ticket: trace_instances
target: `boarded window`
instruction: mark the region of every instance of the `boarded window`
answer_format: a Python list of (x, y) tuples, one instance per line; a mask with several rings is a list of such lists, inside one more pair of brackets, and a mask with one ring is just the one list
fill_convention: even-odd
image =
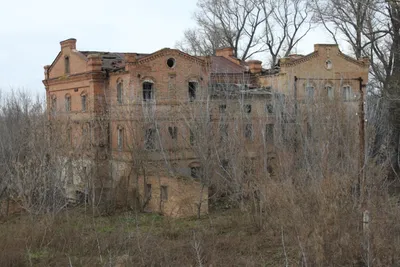
[(161, 200), (163, 201), (167, 201), (168, 199), (168, 187), (166, 186), (161, 186), (161, 193), (160, 191), (161, 195)]
[(149, 82), (144, 82), (143, 85), (143, 100), (145, 101), (149, 101), (153, 99), (154, 98), (153, 87), (153, 83)]
[(189, 82), (188, 87), (189, 94), (189, 98), (190, 102), (193, 102), (196, 98), (197, 83), (195, 82)]

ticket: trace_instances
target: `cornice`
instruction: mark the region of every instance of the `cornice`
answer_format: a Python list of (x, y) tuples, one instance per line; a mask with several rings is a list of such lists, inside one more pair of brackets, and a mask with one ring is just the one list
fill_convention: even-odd
[(178, 50), (174, 49), (165, 48), (142, 58), (133, 63), (134, 64), (141, 65), (147, 63), (156, 59), (164, 56), (170, 53), (176, 54), (192, 62), (194, 62), (201, 65), (205, 65), (205, 60), (200, 59)]

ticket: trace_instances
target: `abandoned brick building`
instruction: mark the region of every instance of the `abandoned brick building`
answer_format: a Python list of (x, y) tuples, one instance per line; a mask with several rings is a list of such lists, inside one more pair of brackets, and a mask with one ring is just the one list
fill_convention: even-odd
[[(277, 103), (283, 98), (296, 92), (297, 98), (340, 97), (347, 101), (355, 100), (359, 77), (367, 82), (369, 64), (368, 60), (355, 60), (341, 53), (337, 45), (315, 45), (315, 51), (307, 56), (294, 55), (281, 59), (276, 69), (268, 70), (262, 68), (262, 62), (257, 60), (241, 61), (233, 56), (233, 48), (217, 49), (215, 56), (192, 56), (176, 49), (165, 48), (150, 54), (101, 52), (97, 51), (79, 51), (76, 47), (76, 39), (69, 39), (61, 42), (61, 50), (51, 65), (45, 66), (45, 84), (50, 121), (62, 129), (63, 136), (54, 138), (54, 142), (63, 142), (65, 157), (65, 183), (69, 198), (76, 198), (76, 192), (92, 192), (92, 197), (95, 201), (112, 196), (119, 205), (140, 206), (145, 210), (176, 216), (190, 215), (208, 212), (209, 191), (205, 182), (219, 171), (207, 172), (209, 164), (219, 162), (223, 169), (228, 159), (236, 153), (228, 150), (227, 143), (236, 142), (246, 147), (245, 154), (250, 158), (262, 155), (273, 155), (274, 146), (272, 141), (274, 137)], [(216, 143), (220, 144), (216, 158), (202, 155), (202, 148), (215, 147)], [(238, 128), (243, 140), (225, 139)], [(265, 144), (260, 151), (260, 142)]]

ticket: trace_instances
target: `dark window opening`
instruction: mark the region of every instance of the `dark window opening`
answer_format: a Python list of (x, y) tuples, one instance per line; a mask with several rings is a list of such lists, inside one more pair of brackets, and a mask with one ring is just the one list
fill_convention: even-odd
[(148, 200), (149, 199), (152, 197), (152, 185), (150, 184), (146, 184), (145, 191), (145, 196)]
[(268, 114), (273, 114), (274, 113), (274, 109), (272, 104), (270, 103), (269, 102), (266, 106), (266, 110)]
[(87, 107), (86, 102), (87, 102), (86, 95), (82, 95), (81, 98), (82, 111), (85, 112)]
[(194, 134), (192, 130), (190, 130), (190, 145), (192, 145), (192, 147), (195, 143), (195, 138)]
[(144, 82), (143, 85), (143, 100), (145, 101), (154, 99), (153, 98), (153, 83), (148, 82)]
[(190, 102), (192, 102), (196, 99), (196, 95), (197, 83), (195, 82), (189, 82), (188, 86), (189, 94), (189, 98)]
[(145, 149), (150, 150), (154, 150), (155, 148), (155, 129), (151, 128), (149, 129), (147, 129), (145, 133)]
[(199, 178), (200, 176), (200, 167), (191, 167), (191, 177), (194, 178)]
[(253, 138), (253, 125), (251, 124), (246, 124), (245, 129), (245, 133), (244, 133), (246, 138), (250, 140), (254, 139)]
[(274, 141), (274, 125), (272, 124), (267, 124), (266, 127), (266, 134), (265, 132), (266, 138), (266, 142), (271, 143)]
[(219, 105), (219, 111), (222, 115), (223, 114), (226, 112), (226, 104), (221, 104), (223, 105)]
[(160, 191), (161, 195), (161, 200), (163, 201), (167, 201), (168, 199), (168, 187), (166, 186), (161, 186), (161, 193)]
[(71, 98), (70, 96), (66, 96), (65, 99), (65, 110), (66, 112), (70, 112), (71, 110)]
[(170, 135), (172, 139), (177, 139), (177, 132), (178, 130), (176, 126), (172, 127), (168, 127), (168, 130)]
[(252, 107), (250, 104), (248, 104), (244, 106), (244, 111), (247, 113), (251, 113)]
[(221, 162), (222, 168), (225, 170), (227, 170), (229, 166), (229, 160), (225, 159), (224, 158)]
[(173, 58), (169, 58), (167, 61), (167, 65), (169, 68), (173, 68), (175, 65), (175, 59)]
[(118, 104), (122, 104), (122, 93), (123, 93), (122, 91), (123, 83), (121, 82), (120, 81), (117, 85), (117, 100)]
[(68, 56), (64, 58), (64, 62), (65, 66), (64, 65), (65, 69), (65, 74), (69, 74), (70, 72), (70, 61)]

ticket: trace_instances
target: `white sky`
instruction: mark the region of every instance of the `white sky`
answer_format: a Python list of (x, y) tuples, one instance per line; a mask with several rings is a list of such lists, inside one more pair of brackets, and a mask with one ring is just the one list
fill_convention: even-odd
[[(186, 28), (196, 26), (191, 16), (196, 9), (196, 0), (107, 0), (70, 0), (66, 1), (52, 0), (17, 0), (4, 1), (0, 10), (0, 91), (9, 91), (13, 89), (21, 89), (25, 91), (44, 94), (44, 87), (41, 81), (44, 76), (43, 65), (50, 65), (60, 50), (59, 41), (76, 37), (78, 50), (92, 50), (122, 52), (150, 53), (165, 47), (174, 47), (176, 41), (181, 39)], [(331, 43), (329, 36), (320, 30), (313, 30), (298, 46), (297, 53), (306, 54), (312, 52), (314, 43)]]

